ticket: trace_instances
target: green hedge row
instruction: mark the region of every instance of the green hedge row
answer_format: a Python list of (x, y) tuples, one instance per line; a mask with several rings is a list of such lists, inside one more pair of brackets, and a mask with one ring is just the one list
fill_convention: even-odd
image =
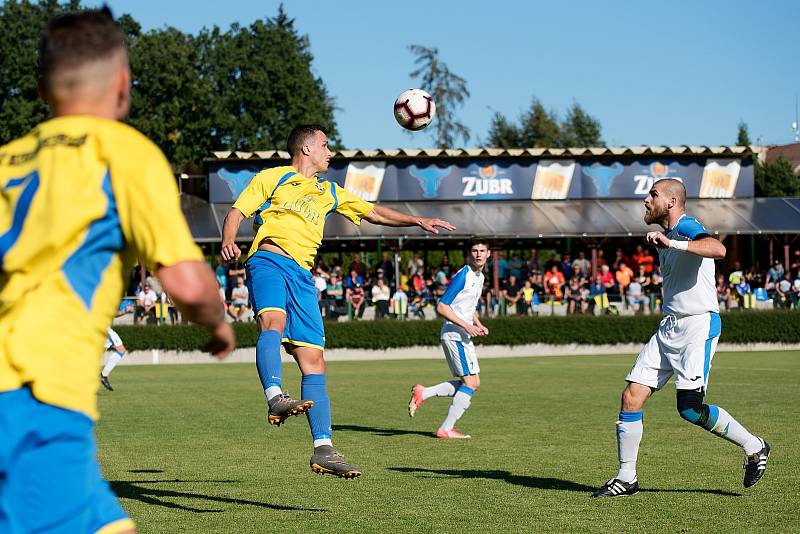
[[(490, 336), (475, 339), (476, 344), (517, 345), (533, 343), (560, 344), (574, 343), (587, 345), (646, 342), (657, 328), (660, 316), (577, 316), (573, 317), (509, 317), (485, 320), (484, 324), (490, 329)], [(373, 320), (342, 323), (326, 323), (327, 348), (383, 349), (423, 345), (438, 345), (441, 321), (418, 321)], [(721, 341), (731, 343), (769, 342), (800, 343), (800, 314), (796, 311), (765, 311), (741, 313), (732, 312), (722, 316), (722, 332)], [(170, 326), (115, 326), (128, 350), (164, 349), (169, 350), (194, 350), (203, 346), (207, 339), (206, 330), (192, 325)], [(238, 347), (252, 347), (256, 344), (258, 333), (255, 323), (235, 323)]]

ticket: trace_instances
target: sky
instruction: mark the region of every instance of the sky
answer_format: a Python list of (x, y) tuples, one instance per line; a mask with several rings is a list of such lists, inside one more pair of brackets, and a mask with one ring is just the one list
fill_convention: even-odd
[[(429, 132), (406, 133), (394, 122), (392, 106), (399, 92), (418, 85), (409, 75), (414, 66), (409, 44), (436, 47), (450, 70), (466, 79), (471, 95), (457, 116), (469, 129), (472, 137), (458, 147), (486, 146), (490, 121), (495, 110), (515, 120), (535, 97), (562, 116), (575, 101), (601, 122), (603, 139), (608, 146), (661, 145), (734, 145), (740, 120), (747, 123), (752, 143), (771, 144), (793, 143), (796, 98), (800, 93), (800, 32), (800, 1), (747, 2), (734, 0), (648, 2), (623, 0), (612, 2), (573, 0), (569, 2), (493, 0), (361, 1), (286, 0), (283, 5), (300, 33), (309, 35), (315, 73), (321, 77), (337, 105), (336, 120), (344, 147), (362, 149), (434, 146)], [(215, 25), (226, 30), (233, 22), (244, 26), (276, 14), (280, 2), (273, 0), (232, 0), (210, 3), (182, 0), (106, 0), (116, 14), (129, 13), (147, 30), (172, 26), (190, 34)]]

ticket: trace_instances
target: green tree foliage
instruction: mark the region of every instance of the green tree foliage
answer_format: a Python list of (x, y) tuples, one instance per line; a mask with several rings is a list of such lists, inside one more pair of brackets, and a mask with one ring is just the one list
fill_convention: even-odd
[(757, 196), (774, 197), (795, 197), (800, 196), (800, 177), (795, 175), (790, 162), (781, 154), (775, 162), (755, 163), (755, 191)]
[(593, 146), (604, 146), (599, 121), (587, 113), (578, 103), (574, 103), (569, 110), (565, 119), (560, 121), (555, 111), (547, 111), (539, 99), (534, 97), (528, 110), (524, 111), (516, 123), (496, 112), (491, 122), (488, 137), (488, 145), (504, 148), (582, 147)]
[[(140, 24), (127, 14), (117, 18), (128, 37), (132, 77), (132, 104), (129, 122), (158, 144), (173, 164), (182, 168), (193, 162), (198, 163), (214, 149), (259, 150), (284, 149), (289, 130), (299, 123), (317, 122), (326, 128), (333, 146), (340, 143), (334, 117), (334, 104), (323, 83), (311, 70), (312, 57), (308, 38), (300, 35), (281, 5), (275, 17), (257, 21), (248, 27), (232, 26), (227, 32), (215, 27), (193, 36), (170, 27), (141, 33)], [(56, 0), (42, 0), (38, 3), (13, 0), (0, 5), (0, 112), (0, 145), (22, 135), (48, 116), (48, 111), (37, 95), (37, 48), (41, 30), (51, 18), (81, 9), (80, 0), (60, 3)]]
[(451, 72), (447, 65), (440, 60), (438, 49), (414, 45), (410, 45), (409, 49), (415, 57), (414, 62), (417, 68), (410, 73), (411, 77), (419, 80), (422, 89), (430, 93), (436, 105), (436, 117), (432, 125), (435, 143), (442, 148), (453, 148), (459, 138), (468, 143), (470, 136), (468, 128), (456, 118), (456, 109), (462, 106), (465, 100), (470, 96), (465, 79)]
[(43, 0), (36, 4), (26, 1), (10, 0), (0, 4), (0, 77), (0, 145), (26, 133), (38, 123), (46, 119), (49, 115), (48, 109), (38, 96), (37, 70), (38, 66), (38, 47), (41, 30), (51, 18), (79, 9), (80, 5), (78, 0), (60, 3), (56, 0)]
[(741, 121), (738, 126), (737, 141), (737, 146), (750, 146), (751, 144), (749, 136), (747, 124), (745, 122)]

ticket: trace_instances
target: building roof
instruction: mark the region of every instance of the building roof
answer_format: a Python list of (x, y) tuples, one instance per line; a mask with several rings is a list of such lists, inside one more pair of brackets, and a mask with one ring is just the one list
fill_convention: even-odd
[[(431, 236), (418, 228), (393, 228), (363, 223), (358, 227), (341, 217), (330, 217), (325, 228), (325, 241), (394, 239), (427, 240), (462, 239), (476, 234), (501, 239), (525, 239), (575, 237), (589, 238), (641, 236), (654, 228), (643, 223), (643, 200), (584, 200), (514, 201), (471, 201), (381, 202), (386, 206), (419, 216), (445, 219), (457, 226), (455, 232)], [(687, 211), (698, 218), (714, 235), (742, 234), (746, 235), (800, 233), (800, 198), (744, 198), (740, 199), (691, 199), (687, 201)], [(209, 204), (198, 198), (182, 199), (182, 205), (195, 240), (199, 242), (215, 242), (220, 240), (222, 222), (231, 204)], [(237, 241), (253, 240), (254, 233), (249, 219), (241, 225)]]
[[(572, 158), (614, 156), (612, 157), (651, 156), (697, 156), (730, 157), (747, 155), (751, 153), (750, 147), (740, 146), (683, 146), (646, 146), (612, 147), (556, 148), (475, 148), (453, 149), (427, 148), (407, 148), (364, 150), (341, 150), (333, 152), (333, 158), (359, 159), (424, 158), (440, 158), (444, 157), (463, 158), (498, 157)], [(264, 151), (214, 151), (206, 161), (235, 160), (290, 160), (288, 152), (281, 150), (266, 150)]]
[(800, 142), (792, 144), (768, 147), (766, 154), (766, 161), (772, 163), (776, 161), (781, 156), (787, 159), (791, 165), (793, 170), (796, 175), (800, 175)]

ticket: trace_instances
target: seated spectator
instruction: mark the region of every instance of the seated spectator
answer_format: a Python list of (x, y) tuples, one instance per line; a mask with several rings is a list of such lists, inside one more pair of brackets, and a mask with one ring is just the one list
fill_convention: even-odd
[(449, 281), (446, 274), (443, 269), (440, 268), (436, 273), (433, 279), (435, 286), (435, 290), (434, 294), (438, 301), (439, 298), (444, 295), (449, 284)]
[(793, 290), (793, 286), (790, 273), (784, 272), (783, 278), (776, 284), (776, 295), (773, 301), (775, 306), (789, 309), (796, 307), (798, 298), (797, 293)]
[(643, 310), (645, 314), (649, 314), (649, 297), (644, 294), (642, 286), (638, 281), (634, 280), (628, 284), (626, 294), (628, 303), (632, 308), (635, 314), (636, 313)]
[(600, 269), (601, 281), (606, 289), (606, 293), (610, 293), (614, 289), (615, 285), (614, 277), (610, 270), (609, 265), (602, 265)]
[(716, 290), (718, 304), (722, 310), (728, 311), (730, 306), (730, 301), (731, 295), (730, 288), (727, 283), (724, 275), (720, 275), (717, 277)]
[[(351, 289), (359, 285), (364, 285), (364, 279), (362, 275), (358, 274), (358, 272), (352, 269), (348, 277), (345, 281), (344, 285), (346, 289)], [(359, 256), (354, 256), (357, 258)]]
[(585, 313), (588, 309), (588, 302), (586, 298), (586, 293), (584, 289), (581, 285), (577, 277), (572, 277), (567, 287), (565, 296), (568, 303), (568, 308), (567, 312), (571, 315), (577, 313)]
[(344, 302), (344, 290), (343, 285), (337, 274), (331, 274), (330, 278), (328, 282), (326, 291), (327, 299), (327, 309), (326, 318), (336, 321), (340, 315), (342, 315), (346, 313)]
[(584, 286), (587, 285), (587, 271), (584, 271), (580, 263), (574, 263), (572, 269), (572, 275), (570, 279), (574, 278), (577, 279), (580, 286)]
[(560, 301), (563, 299), (563, 291), (565, 280), (563, 273), (559, 270), (557, 265), (553, 265), (545, 277), (545, 294), (550, 296), (553, 300)]
[(584, 277), (588, 276), (591, 270), (591, 262), (585, 257), (585, 253), (582, 251), (580, 251), (577, 258), (572, 262), (572, 276), (575, 276), (577, 272), (582, 273)]
[(391, 313), (396, 318), (405, 318), (407, 314), (408, 304), (408, 295), (403, 291), (402, 287), (398, 287), (391, 299)]
[(640, 285), (643, 294), (647, 296), (648, 306), (652, 301), (649, 295), (650, 291), (650, 287), (652, 279), (650, 275), (645, 272), (646, 268), (644, 265), (638, 265), (638, 272), (632, 280)]
[(372, 287), (372, 302), (374, 303), (376, 310), (376, 319), (380, 319), (388, 316), (389, 311), (390, 289), (386, 284), (384, 278), (378, 277), (376, 284)]
[(502, 291), (502, 295), (506, 301), (507, 313), (510, 313), (510, 306), (513, 305), (515, 309), (516, 314), (525, 314), (525, 306), (524, 301), (522, 298), (521, 289), (514, 275), (510, 275)]
[(524, 301), (525, 305), (526, 313), (536, 315), (538, 314), (538, 300), (532, 283), (530, 279), (525, 281), (522, 291), (522, 297)]
[(142, 317), (147, 317), (146, 321), (150, 323), (155, 323), (156, 319), (155, 305), (158, 301), (158, 297), (146, 281), (143, 288), (137, 295), (137, 303), (134, 315), (134, 323), (137, 324)]
[(236, 321), (241, 321), (244, 316), (249, 312), (249, 290), (245, 285), (242, 277), (236, 277), (236, 284), (231, 292), (231, 303), (228, 309), (228, 314)]
[(623, 297), (626, 293), (626, 288), (631, 282), (633, 278), (633, 272), (627, 265), (625, 261), (620, 261), (619, 268), (614, 275), (618, 285), (619, 295)]
[(616, 251), (616, 255), (614, 260), (612, 264), (612, 268), (614, 271), (618, 270), (623, 263), (627, 265), (629, 261), (628, 257), (623, 252), (622, 248), (618, 248)]
[(751, 289), (746, 277), (742, 276), (738, 278), (739, 282), (734, 286), (737, 298), (738, 308), (741, 312), (745, 307), (745, 298), (751, 293)]
[[(594, 313), (595, 307), (599, 307), (604, 313), (608, 313), (609, 305), (606, 286), (603, 282), (603, 274), (599, 273), (595, 276), (594, 282), (590, 285), (589, 292), (589, 298), (588, 300), (590, 313)], [(605, 264), (604, 267), (608, 268)]]
[(427, 286), (423, 285), (421, 290), (419, 292), (414, 294), (410, 306), (413, 316), (422, 319), (426, 318), (424, 310), (427, 305), (432, 301), (432, 296)]
[(356, 283), (354, 287), (347, 289), (347, 300), (352, 308), (353, 319), (358, 319), (362, 318), (366, 306), (364, 289), (360, 283)]

